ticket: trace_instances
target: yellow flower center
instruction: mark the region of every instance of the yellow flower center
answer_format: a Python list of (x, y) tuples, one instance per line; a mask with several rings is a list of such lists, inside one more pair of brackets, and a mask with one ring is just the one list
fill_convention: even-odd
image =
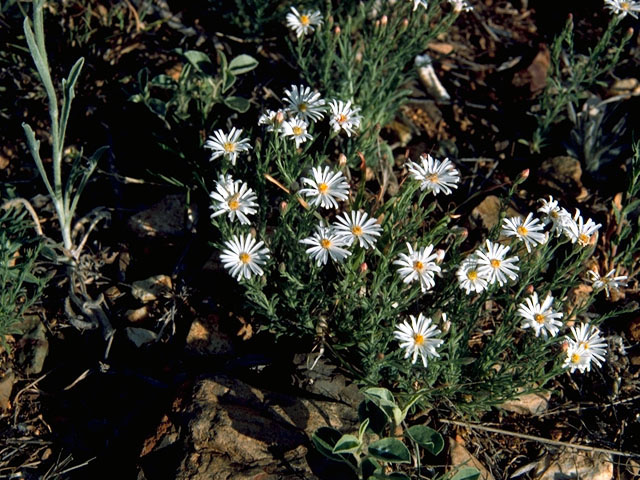
[(304, 26), (308, 26), (310, 22), (310, 19), (308, 15), (304, 14), (300, 16), (300, 23)]
[(417, 272), (422, 272), (423, 268), (424, 270), (424, 265), (423, 263), (419, 261), (415, 261), (413, 265), (414, 270), (419, 271)]
[(329, 187), (326, 183), (320, 183), (318, 186), (318, 190), (320, 194), (324, 195), (328, 191)]
[(586, 245), (588, 244), (590, 240), (590, 236), (583, 233), (582, 233), (578, 236), (578, 240), (581, 245)]
[(545, 320), (545, 319), (544, 315), (540, 314), (536, 314), (534, 317), (535, 321), (540, 324), (543, 324)]
[(550, 216), (554, 219), (557, 219), (559, 217), (559, 213), (555, 210), (553, 210), (550, 212)]
[(579, 342), (579, 346), (585, 349), (586, 350), (590, 349), (589, 348), (589, 344), (586, 342)]
[(322, 248), (327, 249), (331, 247), (331, 242), (329, 239), (325, 238), (323, 238), (322, 240), (321, 238), (320, 244)]
[(351, 231), (353, 235), (358, 236), (362, 235), (363, 231), (361, 227), (358, 225), (356, 225), (352, 227)]
[(303, 129), (302, 128), (298, 126), (294, 126), (292, 129), (292, 132), (297, 136), (301, 135), (303, 133)]
[(630, 3), (628, 2), (621, 2), (620, 7), (624, 10), (629, 10), (630, 8)]
[(521, 225), (516, 230), (518, 234), (522, 236), (526, 236), (528, 233), (528, 229)]
[(429, 182), (437, 183), (439, 180), (439, 178), (437, 174), (434, 173), (427, 176), (427, 180), (431, 181)]
[(236, 210), (239, 208), (240, 204), (237, 197), (237, 193), (236, 195), (233, 195), (228, 201), (228, 206), (230, 210)]
[(478, 274), (476, 270), (472, 270), (467, 273), (467, 278), (472, 281), (476, 281), (478, 277)]
[(423, 335), (416, 333), (413, 338), (415, 343), (415, 344), (420, 346), (423, 345), (425, 340)]
[(573, 353), (575, 354), (572, 354), (570, 359), (572, 363), (577, 364), (575, 363), (579, 363), (581, 357), (577, 353)]
[(246, 264), (250, 262), (250, 256), (248, 253), (244, 252), (243, 252), (239, 255), (239, 259), (241, 263)]
[(347, 121), (347, 116), (343, 115), (345, 114), (340, 114), (337, 120), (337, 122), (341, 124)]
[(308, 107), (306, 103), (303, 102), (299, 104), (298, 108), (302, 113), (306, 112)]
[(490, 262), (491, 266), (495, 269), (499, 268), (501, 265), (501, 261), (498, 259), (492, 259)]
[(224, 150), (228, 153), (231, 153), (235, 151), (236, 147), (235, 143), (231, 142), (225, 142), (223, 146)]

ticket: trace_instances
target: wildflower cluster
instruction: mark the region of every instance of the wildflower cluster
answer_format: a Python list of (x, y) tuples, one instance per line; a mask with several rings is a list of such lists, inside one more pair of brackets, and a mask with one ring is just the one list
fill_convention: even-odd
[[(407, 175), (399, 192), (387, 199), (368, 190), (367, 170), (370, 160), (362, 151), (363, 122), (369, 123), (370, 105), (355, 106), (353, 97), (326, 98), (312, 85), (294, 84), (284, 91), (281, 105), (265, 110), (257, 121), (263, 136), (250, 141), (234, 126), (227, 135), (219, 129), (205, 144), (221, 170), (211, 194), (212, 219), (222, 234), (220, 261), (231, 276), (241, 282), (252, 309), (266, 321), (264, 327), (277, 336), (315, 337), (321, 320), (323, 335), (316, 341), (331, 342), (334, 355), (372, 384), (394, 380), (406, 391), (439, 383), (448, 386), (428, 395), (476, 395), (481, 389), (483, 398), (505, 399), (522, 387), (543, 381), (566, 370), (583, 372), (605, 361), (606, 347), (596, 326), (585, 323), (566, 340), (566, 360), (559, 355), (566, 318), (574, 321), (576, 314), (565, 306), (567, 291), (590, 252), (601, 225), (577, 211), (572, 215), (551, 197), (541, 200), (537, 212), (503, 218), (499, 226), (466, 254), (460, 252), (466, 237), (456, 233), (460, 227), (451, 228), (452, 215), (434, 218), (437, 201), (464, 188), (462, 172), (453, 160), (426, 153), (405, 162), (402, 175)], [(293, 10), (287, 16), (287, 23), (300, 39), (324, 24), (320, 12)], [(602, 277), (590, 271), (595, 290), (612, 291), (627, 279), (611, 271)], [(516, 362), (498, 372), (495, 367), (511, 356), (520, 359), (539, 354), (536, 362)], [(468, 9), (467, 3), (450, 1), (455, 12)], [(236, 161), (251, 152), (251, 164)], [(427, 7), (426, 2), (414, 2), (414, 8)], [(563, 257), (554, 258), (557, 251), (567, 252)], [(548, 278), (552, 268), (559, 278)], [(239, 177), (251, 178), (251, 186)]]

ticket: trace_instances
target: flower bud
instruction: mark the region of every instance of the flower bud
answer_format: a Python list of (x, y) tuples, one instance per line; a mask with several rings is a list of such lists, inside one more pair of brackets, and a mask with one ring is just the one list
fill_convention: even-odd
[(347, 164), (347, 156), (342, 153), (341, 152), (338, 158), (338, 163), (340, 167), (345, 167)]
[(382, 27), (384, 27), (386, 26), (388, 22), (388, 18), (387, 15), (383, 15), (381, 18), (380, 23)]
[(284, 121), (284, 113), (282, 110), (278, 110), (275, 117), (275, 123), (280, 124)]
[(401, 24), (401, 31), (403, 31), (407, 29), (409, 24), (409, 22), (408, 18), (404, 18)]
[(380, 26), (380, 20), (376, 20), (374, 25), (377, 30)]
[(446, 253), (445, 250), (441, 249), (437, 249), (435, 253), (436, 253), (436, 263), (442, 263)]
[(534, 293), (534, 286), (531, 284), (530, 284), (526, 287), (525, 292), (530, 295)]
[(341, 32), (341, 29), (339, 25), (336, 25), (334, 29), (334, 34), (337, 36), (339, 36)]
[(284, 213), (287, 209), (288, 205), (288, 202), (283, 200), (284, 201), (281, 201), (279, 206), (280, 212)]
[(368, 270), (368, 266), (366, 262), (362, 262), (359, 267), (360, 273), (364, 273), (363, 274)]

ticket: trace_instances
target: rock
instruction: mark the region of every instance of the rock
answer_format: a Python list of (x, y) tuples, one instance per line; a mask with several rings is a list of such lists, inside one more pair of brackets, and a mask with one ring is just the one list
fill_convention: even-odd
[(166, 275), (156, 275), (140, 281), (133, 282), (131, 292), (134, 297), (144, 303), (147, 303), (156, 299), (161, 296), (166, 296), (170, 295), (172, 287), (172, 282), (170, 277)]
[[(479, 204), (472, 210), (470, 219), (474, 226), (481, 226), (488, 230), (492, 229), (499, 222), (500, 212), (500, 200), (497, 196), (489, 195)], [(506, 212), (507, 217), (515, 216), (519, 216), (520, 214), (509, 206)]]
[(12, 370), (7, 371), (0, 381), (0, 411), (5, 411), (9, 409), (10, 403), (9, 403), (14, 383), (15, 383), (16, 377)]
[(567, 156), (558, 156), (545, 161), (541, 165), (538, 174), (540, 184), (551, 189), (560, 194), (574, 196), (579, 201), (584, 200), (588, 194), (581, 181), (582, 173), (582, 168), (580, 163), (577, 159)]
[(515, 399), (502, 403), (499, 407), (507, 411), (519, 414), (524, 414), (536, 416), (546, 411), (551, 396), (551, 392), (545, 392), (543, 393), (532, 393), (523, 395)]
[(146, 305), (136, 309), (127, 310), (125, 313), (126, 318), (132, 323), (136, 323), (140, 322), (144, 320), (148, 317), (149, 313)]
[[(357, 410), (337, 402), (297, 397), (254, 387), (237, 379), (222, 375), (202, 377), (196, 381), (192, 390), (182, 394), (189, 399), (185, 408), (182, 401), (174, 401), (174, 411), (169, 415), (174, 425), (168, 427), (165, 420), (158, 429), (165, 431), (175, 439), (175, 432), (180, 432), (179, 439), (173, 442), (174, 448), (181, 448), (181, 455), (174, 474), (165, 476), (179, 480), (239, 479), (288, 480), (303, 478), (311, 480), (317, 479), (307, 462), (311, 447), (307, 438), (319, 427), (329, 425), (347, 432), (355, 432), (357, 428)], [(164, 442), (154, 434), (154, 442), (168, 448), (171, 442)], [(155, 454), (147, 448), (147, 457)], [(350, 478), (341, 476), (334, 478)]]
[(537, 464), (535, 480), (581, 479), (598, 480), (611, 480), (613, 477), (613, 467), (614, 463), (611, 455), (597, 452), (572, 451), (570, 450), (563, 453), (555, 459), (548, 455), (542, 458)]
[(190, 230), (192, 224), (196, 222), (198, 214), (196, 205), (187, 205), (186, 200), (186, 195), (180, 194), (176, 195), (169, 195), (153, 206), (132, 216), (128, 223), (129, 228), (140, 238), (158, 237), (165, 238), (180, 237)]
[(233, 344), (230, 337), (224, 333), (220, 331), (219, 324), (220, 321), (218, 315), (212, 314), (205, 318), (194, 319), (187, 335), (185, 348), (188, 353), (207, 356), (222, 355), (228, 355), (234, 352)]
[(17, 361), (22, 367), (26, 376), (36, 375), (42, 372), (45, 360), (48, 354), (49, 347), (49, 343), (46, 336), (46, 329), (43, 323), (39, 321), (36, 326), (22, 337), (16, 347), (18, 351), (17, 356)]
[(531, 63), (526, 69), (515, 73), (513, 79), (514, 86), (519, 87), (528, 85), (531, 93), (535, 94), (545, 88), (547, 83), (547, 74), (549, 70), (550, 60), (550, 52), (546, 45), (542, 44), (540, 50)]
[(138, 348), (146, 344), (156, 341), (157, 337), (156, 333), (150, 330), (142, 328), (134, 327), (126, 327), (125, 330), (127, 336)]
[(450, 462), (449, 472), (453, 472), (462, 467), (473, 467), (480, 471), (479, 480), (495, 480), (492, 474), (463, 446), (462, 441), (451, 438), (449, 438)]

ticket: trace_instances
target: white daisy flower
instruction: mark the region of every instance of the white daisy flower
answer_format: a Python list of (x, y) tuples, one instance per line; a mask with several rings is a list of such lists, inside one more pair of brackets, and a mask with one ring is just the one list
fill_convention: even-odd
[(400, 347), (406, 350), (404, 358), (412, 357), (412, 363), (414, 365), (419, 355), (425, 368), (427, 367), (428, 359), (440, 357), (436, 350), (440, 347), (445, 340), (434, 338), (442, 333), (435, 325), (431, 325), (432, 321), (431, 318), (425, 317), (420, 313), (417, 318), (410, 314), (411, 323), (405, 320), (404, 322), (399, 324), (394, 332), (394, 337), (400, 342)]
[(296, 148), (299, 148), (301, 144), (308, 140), (312, 140), (314, 138), (307, 132), (308, 124), (305, 120), (301, 118), (295, 117), (282, 123), (282, 127), (283, 135), (294, 139), (296, 144)]
[(210, 161), (219, 158), (221, 156), (230, 161), (235, 166), (238, 154), (249, 151), (252, 148), (248, 139), (239, 139), (243, 129), (236, 129), (234, 126), (228, 134), (226, 134), (220, 129), (216, 130), (206, 141), (204, 147), (212, 150)]
[(333, 225), (334, 232), (338, 235), (343, 237), (346, 245), (351, 246), (356, 240), (361, 247), (367, 249), (374, 246), (382, 231), (382, 227), (377, 222), (375, 218), (369, 218), (367, 213), (360, 210), (356, 212), (352, 211), (349, 216), (346, 212), (336, 218), (337, 223)]
[(428, 7), (428, 3), (427, 0), (413, 0), (413, 12), (414, 10), (415, 12), (419, 5), (420, 6), (426, 9)]
[(306, 251), (312, 259), (316, 261), (317, 267), (326, 264), (329, 256), (335, 261), (341, 262), (352, 253), (344, 248), (345, 245), (343, 237), (334, 233), (330, 228), (320, 225), (316, 227), (317, 231), (311, 236), (300, 241), (300, 243), (311, 245)]
[(433, 252), (433, 244), (415, 251), (411, 245), (407, 242), (408, 254), (401, 253), (398, 260), (392, 262), (400, 267), (397, 272), (403, 277), (403, 283), (410, 283), (418, 279), (423, 293), (430, 289), (435, 285), (434, 278), (434, 274), (442, 270), (435, 262), (437, 255)]
[(585, 223), (579, 211), (577, 208), (574, 217), (566, 224), (565, 233), (572, 243), (578, 242), (579, 245), (584, 246), (589, 245), (591, 238), (601, 226), (601, 224), (596, 224), (592, 219), (588, 219)]
[(578, 327), (572, 326), (571, 330), (573, 338), (567, 337), (568, 344), (567, 357), (563, 365), (566, 368), (570, 368), (572, 374), (577, 368), (581, 372), (590, 371), (591, 365), (593, 361), (599, 368), (605, 360), (607, 345), (603, 338), (600, 335), (600, 331), (597, 327), (582, 323)]
[(524, 221), (519, 217), (503, 218), (503, 227), (501, 233), (506, 236), (516, 236), (519, 240), (523, 241), (528, 252), (531, 252), (531, 246), (535, 247), (536, 245), (545, 243), (547, 239), (545, 234), (543, 231), (543, 226), (537, 218), (533, 219), (533, 214), (529, 213)]
[(315, 122), (322, 119), (325, 111), (325, 100), (321, 98), (320, 93), (314, 92), (309, 87), (292, 85), (290, 90), (285, 90), (286, 98), (284, 99), (287, 104), (286, 111), (291, 114), (299, 117), (307, 121)]
[(345, 201), (348, 197), (349, 189), (349, 185), (345, 180), (344, 175), (340, 172), (331, 172), (329, 167), (325, 166), (323, 171), (321, 167), (313, 167), (312, 170), (313, 179), (307, 178), (301, 178), (302, 183), (310, 187), (301, 189), (299, 193), (304, 194), (307, 198), (312, 197), (308, 204), (312, 205), (318, 205), (324, 208), (338, 208), (338, 201)]
[(239, 281), (243, 279), (250, 279), (252, 275), (262, 276), (264, 272), (261, 267), (269, 257), (267, 248), (263, 248), (265, 243), (261, 241), (257, 242), (249, 233), (245, 237), (234, 235), (231, 240), (225, 242), (226, 247), (223, 251), (220, 257), (224, 266), (229, 272), (234, 277)]
[(538, 210), (539, 213), (543, 214), (543, 224), (546, 225), (552, 223), (550, 233), (554, 233), (556, 237), (564, 233), (567, 225), (571, 220), (571, 215), (567, 210), (559, 206), (557, 200), (554, 200), (552, 196), (549, 196), (549, 201), (541, 198), (542, 206)]
[(455, 13), (466, 12), (473, 10), (473, 7), (465, 0), (448, 0), (452, 7)]
[(459, 287), (465, 290), (467, 294), (471, 294), (474, 291), (480, 293), (486, 289), (488, 284), (486, 278), (479, 274), (478, 267), (478, 260), (475, 255), (471, 255), (463, 261), (459, 267), (456, 273), (458, 279)]
[(350, 137), (360, 126), (362, 117), (359, 114), (360, 109), (358, 107), (352, 106), (351, 101), (344, 102), (340, 100), (333, 100), (329, 102), (330, 114), (330, 125), (334, 132), (338, 132), (342, 130)]
[(315, 26), (322, 25), (323, 21), (320, 11), (304, 11), (301, 13), (295, 8), (291, 6), (291, 12), (286, 15), (286, 23), (290, 30), (294, 31), (298, 39), (303, 36), (304, 36), (313, 31)]
[(227, 213), (231, 221), (237, 217), (241, 224), (251, 224), (247, 216), (255, 214), (258, 204), (256, 203), (257, 197), (253, 190), (240, 180), (235, 181), (229, 176), (223, 177), (222, 175), (216, 183), (216, 191), (211, 193), (210, 196), (214, 203), (211, 207), (214, 211), (211, 215), (212, 218)]
[(620, 18), (624, 18), (628, 14), (637, 19), (638, 17), (636, 13), (640, 11), (640, 5), (637, 1), (631, 0), (605, 0), (605, 7), (609, 9), (612, 14), (616, 15)]
[(278, 133), (283, 131), (282, 125), (284, 118), (284, 110), (278, 110), (276, 111), (272, 110), (268, 110), (258, 118), (258, 125), (265, 125), (267, 126), (266, 130), (270, 132), (274, 132)]
[(520, 304), (516, 314), (524, 318), (523, 322), (521, 326), (523, 329), (530, 328), (534, 328), (536, 337), (542, 334), (545, 338), (549, 335), (555, 337), (563, 323), (557, 319), (562, 318), (563, 314), (553, 310), (552, 306), (553, 302), (553, 298), (550, 293), (540, 305), (537, 293), (534, 292), (525, 302)]
[(587, 272), (591, 277), (593, 290), (599, 290), (604, 289), (607, 297), (609, 299), (611, 290), (618, 290), (622, 286), (626, 286), (627, 276), (615, 276), (615, 269), (613, 269), (604, 276), (601, 277), (597, 271), (591, 270)]
[(428, 154), (423, 154), (421, 157), (421, 164), (411, 161), (406, 164), (411, 178), (421, 182), (421, 190), (429, 189), (435, 196), (441, 191), (448, 195), (452, 193), (451, 188), (457, 188), (457, 184), (460, 180), (460, 174), (452, 162), (447, 159), (440, 161), (435, 159)]
[(480, 247), (476, 252), (478, 263), (478, 273), (486, 279), (490, 285), (497, 282), (502, 287), (507, 281), (507, 277), (515, 281), (517, 278), (517, 272), (519, 268), (516, 264), (519, 260), (518, 256), (506, 257), (510, 247), (491, 242), (490, 240), (486, 240), (486, 252)]

